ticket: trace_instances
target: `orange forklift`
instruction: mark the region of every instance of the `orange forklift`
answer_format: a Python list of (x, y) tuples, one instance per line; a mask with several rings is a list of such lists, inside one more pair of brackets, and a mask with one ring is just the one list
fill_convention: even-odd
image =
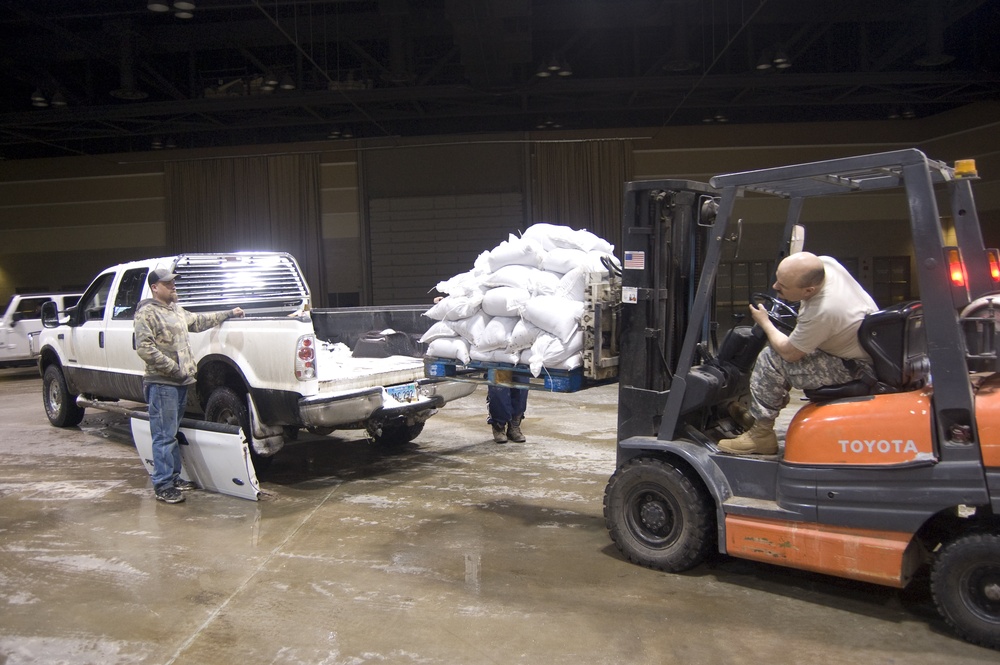
[[(964, 640), (1000, 649), (1000, 368), (997, 357), (1000, 316), (1000, 265), (996, 250), (985, 249), (971, 189), (976, 165), (968, 160), (949, 166), (912, 149), (716, 176), (707, 185), (686, 181), (650, 181), (627, 183), (624, 219), (617, 467), (605, 490), (604, 515), (612, 540), (629, 561), (671, 573), (698, 566), (712, 549), (736, 557), (901, 588), (928, 566), (932, 597), (943, 618)], [(758, 327), (736, 325), (716, 344), (715, 284), (724, 247), (738, 241), (742, 224), (732, 216), (738, 197), (776, 196), (788, 200), (784, 239), (776, 259), (802, 248), (802, 209), (848, 193), (864, 206), (867, 193), (894, 191), (906, 198), (920, 299), (870, 314), (859, 328), (859, 340), (873, 360), (877, 381), (857, 381), (806, 392), (807, 403), (792, 418), (777, 456), (731, 456), (718, 451), (717, 441), (739, 434), (746, 426), (734, 405), (749, 403), (749, 373), (766, 340)], [(794, 328), (796, 308), (766, 293), (751, 296), (768, 307), (770, 319), (784, 331)], [(947, 247), (938, 204), (948, 205), (957, 245)]]

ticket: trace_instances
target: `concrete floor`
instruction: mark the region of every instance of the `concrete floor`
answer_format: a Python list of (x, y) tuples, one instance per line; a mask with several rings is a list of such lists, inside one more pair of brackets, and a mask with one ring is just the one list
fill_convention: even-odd
[(524, 427), (529, 443), (494, 445), (485, 421), (484, 390), (447, 407), (431, 420), (417, 442), (393, 454), (351, 437), (303, 441), (284, 450), (261, 480), (267, 496), (258, 503), (200, 491), (178, 506), (156, 502), (123, 417), (91, 411), (78, 429), (50, 428), (41, 407), (40, 381), (32, 371), (0, 371), (0, 664), (121, 663), (303, 664), (422, 663), (491, 664), (738, 663), (997, 663), (998, 653), (961, 642), (946, 631), (923, 588), (897, 591), (718, 556), (686, 575), (665, 574), (626, 563), (610, 542), (602, 518), (602, 494), (615, 462), (616, 385), (570, 395), (532, 393)]

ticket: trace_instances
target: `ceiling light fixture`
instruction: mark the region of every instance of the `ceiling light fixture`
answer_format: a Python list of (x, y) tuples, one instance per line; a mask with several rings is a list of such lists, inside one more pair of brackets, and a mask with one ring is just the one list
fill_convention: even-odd
[(279, 82), (276, 76), (272, 73), (269, 73), (263, 76), (260, 88), (260, 90), (269, 92), (274, 90), (278, 86)]
[(36, 89), (31, 96), (31, 100), (32, 106), (40, 108), (44, 108), (49, 106), (48, 102), (41, 89)]
[(167, 3), (162, 1), (154, 0), (148, 0), (147, 5), (147, 10), (155, 12), (165, 12), (169, 11), (169, 7)]
[(195, 9), (195, 2), (188, 0), (175, 0), (173, 4), (174, 9), (181, 10), (186, 10), (190, 11)]
[(792, 64), (786, 53), (782, 50), (778, 48), (772, 61), (776, 68), (781, 69), (791, 68)]
[(280, 79), (279, 87), (284, 90), (294, 90), (296, 87), (296, 85), (290, 74), (286, 73)]
[(64, 96), (61, 92), (57, 90), (52, 96), (51, 101), (51, 105), (54, 107), (63, 107), (67, 106), (67, 102)]

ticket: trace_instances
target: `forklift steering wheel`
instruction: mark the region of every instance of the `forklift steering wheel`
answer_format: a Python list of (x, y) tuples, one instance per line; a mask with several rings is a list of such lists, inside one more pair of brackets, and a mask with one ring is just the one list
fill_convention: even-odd
[(786, 334), (790, 334), (793, 330), (797, 322), (797, 310), (787, 303), (771, 295), (760, 293), (753, 293), (750, 299), (751, 304), (764, 306), (768, 311), (768, 317), (778, 330)]

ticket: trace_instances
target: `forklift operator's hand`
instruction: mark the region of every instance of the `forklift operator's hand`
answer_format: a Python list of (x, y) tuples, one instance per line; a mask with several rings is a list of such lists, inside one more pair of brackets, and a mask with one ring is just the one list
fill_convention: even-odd
[(751, 303), (749, 306), (751, 316), (755, 323), (759, 325), (766, 330), (765, 322), (769, 322), (769, 312), (761, 305)]

